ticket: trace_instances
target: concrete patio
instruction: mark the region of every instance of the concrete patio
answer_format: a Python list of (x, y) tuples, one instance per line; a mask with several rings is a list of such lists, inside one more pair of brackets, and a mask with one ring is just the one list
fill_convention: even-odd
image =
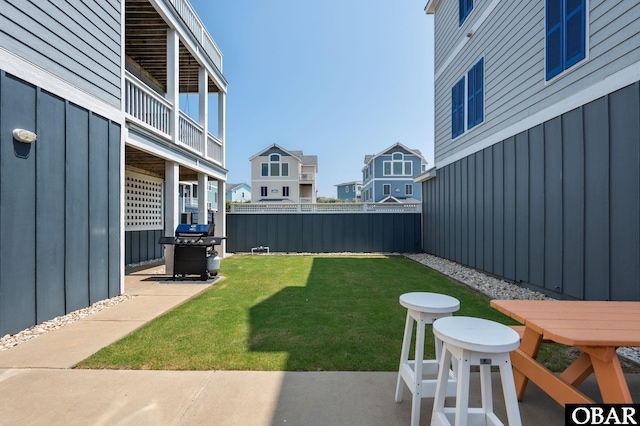
[[(275, 372), (253, 371), (146, 371), (80, 370), (73, 367), (81, 360), (210, 287), (212, 282), (168, 281), (154, 268), (126, 275), (126, 292), (136, 297), (59, 329), (0, 353), (0, 394), (3, 406), (0, 424), (63, 425), (283, 425), (409, 425), (411, 410), (410, 393), (406, 389), (403, 403), (393, 401), (397, 372)], [(520, 408), (524, 425), (564, 425), (564, 410), (531, 383)], [(505, 419), (499, 380), (494, 380), (495, 413)], [(627, 376), (634, 400), (640, 400), (640, 374)], [(431, 399), (422, 399), (421, 424), (428, 425), (430, 421)], [(598, 400), (597, 387), (592, 377), (580, 387), (587, 394)], [(479, 406), (480, 392), (472, 392), (470, 400)], [(472, 389), (477, 388), (479, 380), (477, 374), (473, 378)]]

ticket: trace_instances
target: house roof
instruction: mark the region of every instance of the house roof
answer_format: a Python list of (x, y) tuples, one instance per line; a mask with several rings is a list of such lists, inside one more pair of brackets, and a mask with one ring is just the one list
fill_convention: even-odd
[(419, 203), (420, 201), (414, 198), (397, 198), (392, 196), (388, 196), (377, 202), (380, 203), (398, 203), (402, 204), (407, 203)]
[(424, 9), (427, 14), (434, 14), (441, 0), (428, 0), (428, 1)]
[(377, 154), (373, 155), (365, 155), (364, 164), (367, 165), (373, 161), (376, 158), (382, 155), (390, 154), (399, 150), (405, 153), (414, 155), (420, 158), (424, 164), (428, 164), (426, 160), (418, 149), (411, 149), (398, 142)]
[(288, 155), (297, 158), (300, 163), (305, 166), (315, 166), (317, 169), (318, 162), (317, 155), (304, 155), (301, 150), (287, 150), (276, 144), (273, 144), (249, 158), (250, 162), (255, 158), (263, 155), (275, 149), (279, 150)]
[(285, 198), (261, 198), (263, 199), (259, 199), (258, 202), (265, 203), (294, 203), (291, 199)]
[(248, 188), (250, 188), (251, 187), (247, 184), (243, 182), (242, 183), (232, 184), (227, 184), (226, 187), (226, 191), (229, 191), (237, 188), (244, 185), (245, 186)]
[(356, 180), (358, 181), (354, 181), (342, 183), (334, 185), (335, 186), (343, 186), (356, 184), (360, 184), (364, 183), (360, 180)]

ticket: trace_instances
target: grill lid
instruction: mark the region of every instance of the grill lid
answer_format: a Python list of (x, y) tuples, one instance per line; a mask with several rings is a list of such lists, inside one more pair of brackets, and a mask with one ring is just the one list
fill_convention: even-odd
[(214, 231), (213, 230), (213, 225), (201, 224), (179, 224), (175, 232), (175, 237), (184, 236), (212, 236)]

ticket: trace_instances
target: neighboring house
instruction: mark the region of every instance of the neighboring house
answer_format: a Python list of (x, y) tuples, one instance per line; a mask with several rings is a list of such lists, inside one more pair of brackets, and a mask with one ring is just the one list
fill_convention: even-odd
[[(197, 182), (179, 182), (179, 212), (181, 216), (181, 223), (201, 223), (199, 213), (199, 208), (201, 193)], [(218, 193), (217, 191), (218, 181), (208, 181), (205, 193), (205, 199), (206, 209), (208, 216), (207, 223), (214, 221), (212, 214), (216, 212), (218, 208)]]
[(424, 10), (435, 17), (435, 167), (417, 178), (423, 188), (423, 250), (557, 297), (594, 300), (640, 300), (640, 166), (640, 3), (636, 0), (582, 0), (570, 1), (552, 0), (529, 2), (430, 0)]
[(247, 202), (251, 201), (251, 187), (247, 184), (243, 182), (239, 184), (227, 184), (226, 201), (235, 202)]
[[(225, 168), (225, 100), (227, 84), (222, 74), (222, 55), (187, 0), (84, 0), (80, 2), (18, 2), (0, 0), (0, 160), (0, 318), (0, 335), (10, 334), (124, 292), (124, 265), (164, 257), (163, 247), (156, 243), (161, 235), (173, 235), (179, 220), (179, 181), (195, 181), (204, 188), (211, 179), (224, 187), (227, 172)], [(180, 93), (198, 93), (200, 117), (195, 121), (178, 109)], [(210, 135), (207, 113), (210, 97), (217, 103), (217, 135)], [(216, 221), (219, 234), (225, 234), (224, 206), (219, 206)], [(167, 269), (172, 269), (172, 256), (167, 249)], [(204, 200), (197, 210), (206, 212)], [(37, 140), (28, 143), (35, 132)]]
[(288, 151), (274, 144), (250, 158), (252, 178), (251, 191), (251, 202), (316, 203), (316, 176), (318, 169), (317, 155), (304, 155), (302, 151)]
[(339, 200), (352, 201), (360, 201), (361, 197), (362, 185), (362, 181), (353, 181), (335, 185), (337, 188), (337, 197)]
[(399, 143), (397, 143), (375, 155), (366, 155), (364, 161), (365, 166), (362, 170), (363, 176), (362, 201), (367, 203), (388, 202), (417, 202), (421, 200), (421, 186), (414, 182), (414, 177), (426, 170), (427, 162), (418, 149), (410, 149)]

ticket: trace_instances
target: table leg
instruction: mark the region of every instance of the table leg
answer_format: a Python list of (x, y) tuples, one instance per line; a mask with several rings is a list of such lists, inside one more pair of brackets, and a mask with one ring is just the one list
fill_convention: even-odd
[[(527, 327), (526, 327), (523, 333), (519, 349), (525, 354), (534, 359), (536, 358), (542, 341), (542, 335)], [(513, 373), (517, 398), (520, 402), (522, 399), (529, 379), (521, 372), (516, 369), (514, 369)], [(512, 358), (512, 364), (513, 362), (513, 356)]]
[(588, 377), (592, 374), (594, 370), (590, 357), (587, 353), (582, 353), (575, 361), (564, 370), (560, 376), (562, 380), (574, 386), (578, 386)]
[(579, 348), (588, 353), (590, 357), (603, 401), (606, 404), (616, 403), (623, 404), (632, 404), (633, 402), (619, 359), (615, 351), (616, 347), (581, 347)]
[(555, 374), (531, 357), (518, 348), (510, 353), (511, 362), (513, 367), (514, 377), (516, 373), (521, 374), (529, 380), (533, 381), (538, 387), (557, 402), (564, 407), (567, 403), (578, 404), (591, 404), (595, 402), (570, 384), (562, 380)]

